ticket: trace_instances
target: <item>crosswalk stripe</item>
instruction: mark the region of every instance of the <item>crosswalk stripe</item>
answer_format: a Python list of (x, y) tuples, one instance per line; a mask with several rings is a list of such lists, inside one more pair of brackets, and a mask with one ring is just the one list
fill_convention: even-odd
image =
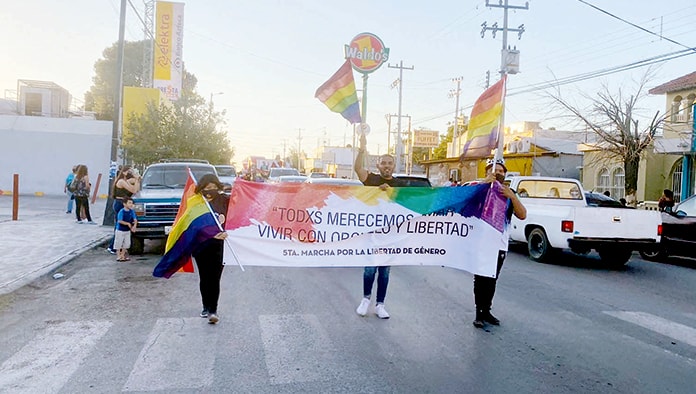
[(333, 377), (326, 375), (332, 370), (331, 365), (336, 364), (334, 348), (328, 334), (321, 324), (316, 315), (260, 315), (259, 319), (267, 369), (272, 384), (283, 384), (301, 382), (308, 382), (329, 379)]
[(660, 334), (690, 345), (696, 347), (696, 329), (648, 313), (642, 312), (616, 311), (605, 311), (604, 313), (613, 316), (617, 318), (640, 326)]
[(62, 388), (92, 350), (101, 337), (108, 331), (113, 323), (102, 321), (82, 321), (78, 322), (68, 321), (49, 326), (0, 366), (0, 386), (3, 392), (20, 393), (56, 393)]
[(215, 353), (220, 327), (207, 324), (207, 320), (196, 318), (180, 318), (158, 319), (151, 331), (137, 359), (122, 391), (149, 391), (183, 389), (198, 389), (210, 386), (213, 380)]

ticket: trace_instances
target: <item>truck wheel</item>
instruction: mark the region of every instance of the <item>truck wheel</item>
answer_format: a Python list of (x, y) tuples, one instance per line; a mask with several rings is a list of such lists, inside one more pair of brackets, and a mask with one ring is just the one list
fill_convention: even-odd
[(131, 238), (131, 246), (129, 249), (129, 253), (132, 255), (139, 255), (143, 254), (144, 248), (144, 240), (145, 239), (133, 236)]
[(658, 248), (647, 250), (641, 251), (639, 252), (642, 258), (649, 261), (660, 261), (665, 260), (668, 256), (664, 249), (657, 247)]
[(545, 232), (542, 228), (534, 228), (529, 234), (527, 238), (527, 243), (529, 256), (532, 260), (537, 261), (543, 261), (548, 258), (552, 250)]
[(602, 261), (606, 264), (611, 267), (620, 267), (626, 264), (629, 260), (632, 254), (632, 250), (618, 247), (607, 247), (605, 248), (601, 248), (597, 250), (599, 254)]

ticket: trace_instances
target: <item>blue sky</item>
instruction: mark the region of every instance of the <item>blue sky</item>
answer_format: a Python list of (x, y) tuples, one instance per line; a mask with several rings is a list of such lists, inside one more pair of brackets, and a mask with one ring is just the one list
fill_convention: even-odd
[[(455, 100), (447, 95), (456, 86), (450, 79), (462, 76), (460, 103), (465, 115), (483, 89), (486, 70), (495, 81), (500, 64), (501, 35), (480, 37), (481, 23), (502, 25), (503, 9), (485, 7), (485, 1), (377, 1), (263, 0), (249, 1), (195, 0), (185, 1), (184, 58), (187, 69), (199, 78), (198, 92), (208, 99), (213, 92), (216, 109), (226, 109), (227, 131), (238, 162), (248, 155), (274, 156), (298, 144), (298, 134), (302, 134), (301, 149), (309, 153), (324, 140), (334, 146), (352, 142), (352, 127), (314, 98), (314, 92), (343, 63), (343, 48), (357, 33), (368, 32), (378, 35), (390, 50), (389, 63), (415, 67), (413, 71), (404, 71), (402, 113), (411, 116), (413, 126), (443, 131), (454, 116)], [(4, 3), (0, 15), (4, 59), (0, 64), (0, 89), (15, 90), (17, 79), (51, 80), (69, 90), (79, 100), (91, 84), (94, 63), (105, 48), (117, 40), (119, 0), (72, 0), (68, 2), (25, 0)], [(510, 11), (509, 26), (526, 25), (521, 40), (511, 33), (509, 43), (521, 51), (520, 73), (509, 78), (509, 93), (525, 90), (532, 84), (618, 66), (684, 49), (684, 47), (656, 37), (602, 13), (577, 0), (531, 0), (528, 10)], [(649, 0), (586, 0), (591, 4), (689, 47), (696, 47), (696, 2), (661, 3)], [(368, 122), (372, 128), (367, 145), (372, 153), (385, 153), (387, 144), (386, 115), (398, 113), (398, 90), (389, 88), (399, 72), (384, 65), (368, 77)], [(549, 111), (549, 99), (540, 91), (508, 96), (505, 122), (540, 121), (543, 127), (569, 128), (559, 112)], [(604, 84), (628, 91), (647, 69), (641, 68), (562, 86), (561, 93), (583, 105), (578, 92), (593, 94)], [(654, 65), (652, 87), (696, 70), (696, 56), (690, 55)], [(126, 39), (137, 40), (144, 38), (140, 21), (128, 5)], [(642, 102), (649, 111), (664, 110), (664, 96)], [(142, 0), (131, 0), (142, 16)], [(510, 5), (524, 5), (523, 1), (510, 0)], [(356, 85), (361, 86), (360, 74), (355, 73)]]

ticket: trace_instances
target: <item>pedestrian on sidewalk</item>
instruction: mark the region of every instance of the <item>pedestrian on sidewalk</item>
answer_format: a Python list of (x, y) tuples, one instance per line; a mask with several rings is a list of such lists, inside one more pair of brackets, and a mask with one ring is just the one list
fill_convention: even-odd
[[(395, 160), (391, 155), (385, 154), (380, 156), (377, 166), (379, 174), (373, 173), (364, 168), (364, 157), (366, 150), (366, 135), (362, 134), (360, 140), (360, 148), (356, 157), (354, 168), (359, 180), (366, 186), (377, 186), (384, 190), (390, 187), (395, 187), (406, 186), (403, 182), (392, 176), (395, 166)], [(384, 305), (389, 280), (390, 266), (381, 266), (377, 267), (364, 267), (363, 278), (363, 298), (356, 310), (356, 313), (361, 316), (366, 316), (371, 303), (371, 294), (376, 274), (378, 274), (377, 283), (377, 291), (375, 309), (375, 314), (381, 319), (389, 319), (390, 316)]]
[(131, 243), (131, 232), (135, 232), (137, 225), (137, 220), (133, 211), (134, 203), (131, 197), (126, 197), (122, 200), (123, 204), (123, 208), (118, 211), (117, 218), (117, 226), (115, 233), (114, 247), (118, 249), (117, 261), (129, 261), (130, 259), (127, 255), (127, 251)]
[[(78, 166), (74, 181), (75, 183), (75, 192), (74, 192), (76, 207), (75, 211), (76, 215), (77, 223), (82, 223), (97, 224), (92, 221), (89, 208), (89, 198), (91, 185), (88, 174), (88, 167), (82, 164)], [(81, 210), (84, 210), (85, 219), (84, 223), (80, 215)]]
[[(499, 325), (500, 321), (495, 317), (490, 312), (498, 278), (507, 252), (507, 246), (505, 250), (499, 250), (497, 261), (496, 278), (474, 275), (474, 281), (473, 288), (476, 311), (475, 319), (472, 324), (478, 328), (483, 328), (485, 322), (494, 325)], [(503, 196), (507, 198), (507, 209), (505, 213), (505, 219), (506, 227), (509, 225), (513, 214), (522, 221), (526, 218), (526, 209), (511, 189), (503, 183), (507, 170), (503, 159), (499, 159), (495, 160), (495, 166), (493, 158), (487, 161), (486, 171), (488, 176), (487, 180), (491, 182), (496, 180), (502, 183), (500, 191)], [(507, 241), (507, 234), (505, 237)]]
[[(200, 314), (201, 318), (208, 318), (209, 324), (215, 324), (220, 320), (217, 311), (220, 289), (220, 282), (224, 267), (223, 262), (224, 239), (228, 237), (226, 231), (221, 231), (212, 238), (205, 241), (192, 253), (198, 268), (199, 276), (199, 290), (201, 294), (203, 308)], [(223, 191), (223, 186), (215, 174), (206, 174), (199, 179), (195, 189), (195, 193), (200, 193), (218, 217), (219, 223), (224, 227), (225, 217), (230, 199)]]
[(140, 176), (135, 174), (133, 169), (128, 165), (124, 165), (118, 175), (114, 183), (112, 194), (113, 202), (114, 222), (115, 220), (114, 234), (107, 249), (111, 254), (116, 254), (116, 249), (114, 245), (118, 224), (118, 220), (117, 216), (119, 212), (124, 206), (124, 202), (126, 198), (129, 198), (140, 190), (141, 180)]
[(77, 166), (73, 166), (71, 171), (66, 178), (64, 188), (64, 193), (68, 196), (67, 208), (66, 213), (68, 214), (72, 213), (74, 198), (73, 192), (69, 190), (69, 186), (70, 186), (75, 176), (77, 170)]

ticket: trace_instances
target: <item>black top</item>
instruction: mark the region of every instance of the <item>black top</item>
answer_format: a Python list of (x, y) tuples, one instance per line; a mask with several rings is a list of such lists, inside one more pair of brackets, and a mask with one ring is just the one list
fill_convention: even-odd
[(386, 183), (388, 185), (392, 187), (402, 187), (407, 185), (399, 179), (395, 178), (387, 179), (383, 178), (381, 175), (369, 172), (367, 177), (363, 183), (366, 186), (379, 186)]
[(122, 200), (127, 197), (131, 197), (133, 194), (127, 189), (118, 187), (114, 187), (114, 198), (117, 199)]

